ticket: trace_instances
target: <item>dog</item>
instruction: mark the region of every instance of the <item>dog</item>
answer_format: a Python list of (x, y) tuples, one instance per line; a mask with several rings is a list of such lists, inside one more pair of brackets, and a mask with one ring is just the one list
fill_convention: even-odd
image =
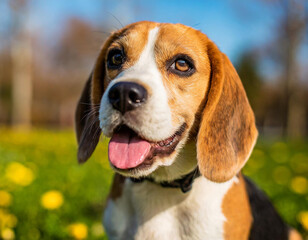
[(79, 147), (78, 152), (78, 160), (82, 163), (90, 157), (99, 141), (101, 133), (110, 138), (108, 149), (109, 162), (115, 173), (103, 218), (103, 223), (109, 239), (167, 240), (188, 239), (216, 240), (223, 239), (279, 240), (288, 239), (301, 239), (300, 235), (284, 223), (267, 198), (251, 181), (241, 174), (241, 170), (247, 161), (253, 149), (258, 135), (254, 115), (239, 77), (231, 62), (206, 35), (199, 31), (181, 24), (159, 23), (144, 21), (129, 25), (111, 34), (102, 47), (90, 77), (87, 82), (83, 91), (76, 110), (76, 130)]

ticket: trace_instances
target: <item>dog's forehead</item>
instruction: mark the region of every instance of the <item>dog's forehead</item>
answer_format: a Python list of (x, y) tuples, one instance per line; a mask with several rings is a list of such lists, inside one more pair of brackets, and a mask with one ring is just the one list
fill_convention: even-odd
[(197, 44), (198, 45), (202, 44), (204, 37), (206, 36), (199, 31), (188, 26), (180, 24), (176, 24), (164, 23), (159, 26), (159, 32), (157, 40), (157, 42), (172, 44), (176, 47), (182, 45), (185, 47), (190, 45), (193, 46)]
[(180, 52), (193, 53), (200, 53), (201, 49), (205, 50), (203, 46), (207, 40), (206, 36), (197, 30), (187, 26), (180, 24), (161, 23), (149, 22), (143, 21), (145, 22), (140, 22), (129, 25), (120, 31), (116, 39), (111, 46), (118, 44), (123, 45), (128, 55), (138, 57), (141, 53), (145, 46), (148, 44), (150, 31), (154, 29), (154, 28), (158, 28), (157, 34), (155, 37), (155, 43), (156, 54), (163, 54)]

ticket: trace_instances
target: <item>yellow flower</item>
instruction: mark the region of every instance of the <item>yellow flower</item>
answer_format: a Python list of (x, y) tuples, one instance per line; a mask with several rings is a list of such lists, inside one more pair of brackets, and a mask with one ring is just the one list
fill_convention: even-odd
[(308, 182), (306, 178), (304, 177), (299, 176), (294, 178), (293, 178), (291, 182), (291, 189), (295, 192), (299, 194), (305, 194), (307, 192), (308, 186)]
[(11, 203), (12, 198), (10, 193), (7, 192), (2, 190), (2, 192), (0, 189), (0, 207), (6, 207), (10, 205)]
[(17, 223), (17, 219), (15, 215), (11, 214), (8, 214), (6, 220), (6, 225), (11, 228), (15, 227)]
[(17, 219), (15, 215), (9, 213), (7, 212), (9, 211), (5, 210), (0, 209), (0, 229), (9, 228), (14, 228), (17, 224)]
[(5, 173), (6, 178), (8, 178), (8, 179), (16, 184), (23, 186), (27, 186), (27, 185), (31, 184), (34, 179), (34, 175), (32, 171), (32, 170), (17, 162), (11, 162), (7, 167)]
[(86, 225), (82, 223), (76, 223), (72, 224), (68, 226), (69, 232), (70, 235), (76, 239), (83, 239), (87, 238), (88, 233), (88, 229)]
[(61, 192), (54, 190), (50, 191), (49, 191), (43, 194), (41, 198), (41, 205), (45, 208), (51, 210), (59, 208), (61, 206), (62, 206), (64, 199), (63, 201), (63, 196), (61, 193)]
[(298, 217), (299, 221), (306, 230), (308, 230), (308, 211), (302, 211), (304, 212), (300, 212), (298, 215)]
[(1, 237), (5, 240), (11, 240), (15, 238), (15, 235), (13, 230), (9, 228), (6, 228), (2, 230), (1, 233)]

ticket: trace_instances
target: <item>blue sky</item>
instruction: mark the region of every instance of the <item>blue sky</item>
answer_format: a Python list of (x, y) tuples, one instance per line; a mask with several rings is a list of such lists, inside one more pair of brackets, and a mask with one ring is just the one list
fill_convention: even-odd
[[(106, 20), (115, 30), (123, 25), (142, 20), (148, 20), (162, 22), (182, 23), (193, 27), (200, 30), (205, 33), (233, 60), (243, 51), (265, 43), (271, 39), (271, 34), (275, 25), (274, 21), (277, 17), (279, 13), (275, 11), (273, 7), (269, 6), (261, 1), (254, 1), (254, 4), (247, 4), (247, 1), (225, 0), (195, 0), (191, 1), (175, 0), (156, 0), (154, 1), (142, 0), (53, 0), (47, 1), (33, 0), (30, 3), (27, 21), (29, 21), (30, 28), (41, 33), (43, 38), (47, 36), (48, 39), (59, 36), (67, 20), (72, 17), (77, 17), (101, 27)], [(0, 22), (5, 24), (8, 17), (8, 8), (7, 7), (9, 0), (4, 0), (0, 6), (0, 13), (1, 11)], [(0, 33), (2, 28), (0, 23)]]

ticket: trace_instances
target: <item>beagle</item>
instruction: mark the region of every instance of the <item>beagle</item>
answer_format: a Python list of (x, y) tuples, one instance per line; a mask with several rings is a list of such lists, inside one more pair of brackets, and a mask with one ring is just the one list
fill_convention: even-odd
[(298, 233), (287, 226), (281, 219), (265, 195), (249, 180), (241, 174), (241, 170), (250, 156), (258, 135), (253, 112), (250, 106), (241, 82), (231, 62), (206, 35), (192, 28), (179, 24), (157, 23), (144, 21), (129, 25), (111, 35), (103, 45), (91, 75), (85, 86), (76, 111), (76, 129), (79, 146), (78, 153), (79, 162), (84, 162), (90, 157), (99, 141), (101, 133), (110, 138), (108, 153), (110, 165), (116, 171), (103, 218), (103, 223), (109, 239), (167, 240), (188, 239), (216, 240), (225, 239), (277, 240), (290, 239), (301, 239)]

